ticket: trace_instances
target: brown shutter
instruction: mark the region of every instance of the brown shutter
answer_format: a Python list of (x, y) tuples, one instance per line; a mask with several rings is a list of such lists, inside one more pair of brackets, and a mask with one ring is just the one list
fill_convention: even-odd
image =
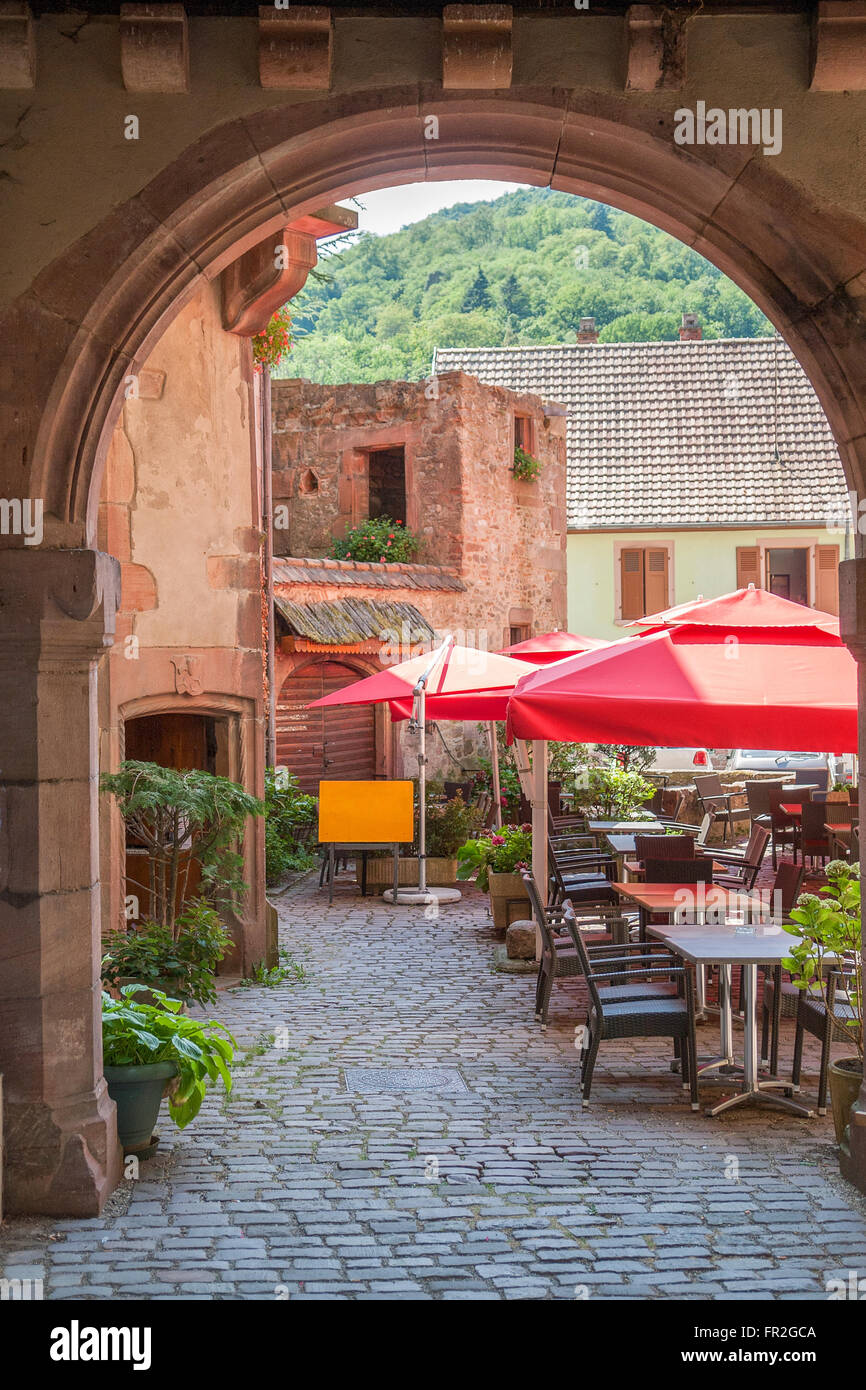
[(648, 548), (645, 553), (645, 610), (648, 615), (661, 611), (669, 606), (668, 589), (668, 553), (666, 549), (656, 549)]
[(817, 545), (816, 550), (816, 579), (815, 608), (836, 615), (839, 611), (839, 592), (838, 581), (839, 545)]
[(644, 552), (640, 549), (622, 549), (620, 558), (621, 578), (621, 618), (626, 621), (641, 617), (645, 615), (644, 600)]
[(736, 547), (737, 588), (746, 588), (751, 583), (757, 588), (764, 587), (760, 573), (760, 552), (758, 546), (752, 547)]

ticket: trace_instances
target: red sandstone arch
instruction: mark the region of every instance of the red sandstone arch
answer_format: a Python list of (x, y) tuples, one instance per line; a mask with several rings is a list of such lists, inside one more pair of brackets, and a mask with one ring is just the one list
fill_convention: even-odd
[[(45, 499), (47, 545), (93, 545), (93, 517), (104, 451), (122, 398), (123, 379), (145, 356), (202, 277), (210, 280), (241, 252), (293, 215), (363, 190), (425, 179), (496, 177), (536, 183), (601, 199), (665, 228), (715, 263), (750, 294), (782, 332), (811, 379), (831, 423), (851, 485), (866, 492), (866, 334), (863, 288), (866, 268), (866, 227), (845, 212), (822, 205), (773, 171), (772, 162), (747, 147), (676, 147), (671, 117), (623, 98), (558, 90), (518, 89), (496, 94), (449, 92), (418, 86), (267, 110), (223, 124), (185, 151), (155, 179), (49, 266), (0, 319), (4, 343), (14, 366), (2, 394), (10, 415), (0, 483)], [(438, 116), (438, 139), (425, 139), (425, 117)]]

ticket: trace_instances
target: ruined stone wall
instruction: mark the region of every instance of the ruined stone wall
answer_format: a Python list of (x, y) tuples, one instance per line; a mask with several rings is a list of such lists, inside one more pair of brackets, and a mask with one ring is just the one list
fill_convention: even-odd
[[(277, 554), (312, 557), (327, 554), (332, 538), (368, 516), (367, 460), (369, 451), (402, 444), (405, 451), (407, 497), (405, 522), (422, 540), (421, 562), (455, 568), (466, 591), (420, 609), (438, 630), (455, 630), (467, 644), (497, 649), (507, 644), (509, 624), (524, 622), (537, 632), (565, 626), (566, 604), (565, 567), (565, 418), (537, 398), (482, 384), (462, 372), (442, 374), (434, 383), (387, 382), (330, 386), (297, 380), (273, 382), (274, 502), (286, 524), (274, 533)], [(515, 413), (532, 420), (533, 452), (543, 466), (535, 481), (521, 482), (512, 476)]]

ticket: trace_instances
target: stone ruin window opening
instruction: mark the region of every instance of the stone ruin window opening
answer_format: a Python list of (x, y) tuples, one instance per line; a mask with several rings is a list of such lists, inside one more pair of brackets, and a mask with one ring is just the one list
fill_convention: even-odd
[(381, 516), (406, 524), (406, 472), (404, 447), (401, 445), (370, 451), (368, 458), (368, 516), (371, 521)]
[(509, 634), (508, 645), (511, 646), (527, 640), (532, 636), (531, 623), (517, 623), (509, 626)]
[(535, 447), (534, 428), (534, 422), (531, 416), (514, 414), (514, 443), (515, 449), (520, 448), (526, 453), (532, 455)]
[(299, 482), (299, 493), (303, 496), (308, 496), (317, 494), (319, 490), (319, 480), (317, 475), (312, 468), (307, 468), (301, 475)]

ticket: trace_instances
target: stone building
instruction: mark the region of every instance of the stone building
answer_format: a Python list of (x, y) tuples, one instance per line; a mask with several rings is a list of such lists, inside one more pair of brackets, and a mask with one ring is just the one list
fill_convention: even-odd
[[(274, 587), (278, 635), (275, 670), (277, 761), (295, 771), (311, 790), (322, 776), (382, 776), (414, 771), (411, 745), (394, 735), (386, 712), (370, 710), (307, 711), (309, 701), (432, 644), (435, 634), (453, 633), (458, 641), (494, 651), (533, 633), (565, 627), (565, 421), (563, 409), (536, 396), (484, 385), (462, 372), (450, 372), (427, 381), (328, 386), (294, 379), (272, 383), (274, 543)], [(379, 514), (403, 521), (422, 543), (416, 563), (394, 565), (327, 558), (333, 541), (350, 527)], [(474, 726), (453, 725), (433, 741), (431, 761), (444, 775), (458, 775), (462, 759), (471, 759), (478, 737)], [(536, 479), (521, 481), (511, 471), (517, 442), (542, 464)]]

